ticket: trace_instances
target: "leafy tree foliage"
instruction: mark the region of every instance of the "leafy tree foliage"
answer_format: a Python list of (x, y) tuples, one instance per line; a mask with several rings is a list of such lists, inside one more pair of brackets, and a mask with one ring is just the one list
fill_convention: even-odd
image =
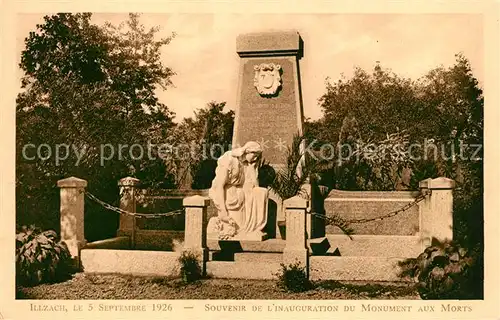
[[(174, 35), (165, 39), (156, 40), (157, 27), (147, 31), (139, 22), (139, 15), (131, 14), (128, 21), (117, 27), (108, 24), (103, 27), (91, 24), (91, 13), (72, 14), (62, 13), (44, 17), (44, 22), (26, 38), (20, 66), (24, 72), (22, 83), (22, 92), (18, 95), (16, 115), (17, 125), (17, 177), (16, 181), (17, 203), (17, 216), (20, 224), (28, 221), (46, 228), (58, 229), (58, 191), (55, 186), (58, 179), (75, 176), (89, 180), (89, 190), (104, 200), (116, 204), (118, 193), (117, 180), (127, 175), (137, 176), (149, 184), (161, 184), (168, 180), (169, 172), (161, 159), (151, 161), (145, 155), (139, 158), (139, 151), (129, 152), (131, 144), (139, 144), (145, 149), (148, 141), (159, 141), (165, 138), (174, 125), (172, 119), (173, 115), (164, 104), (160, 103), (155, 92), (156, 88), (168, 88), (174, 72), (160, 61), (160, 49), (171, 41)], [(86, 219), (88, 239), (115, 234), (118, 219), (114, 213), (102, 211), (92, 203), (88, 203), (89, 208)], [(28, 143), (37, 147), (43, 144), (50, 146), (52, 154), (45, 148), (42, 154), (43, 160), (36, 156), (34, 149), (23, 149)], [(60, 150), (60, 156), (67, 154), (66, 158), (56, 164), (54, 152), (57, 144), (69, 144), (69, 150)], [(102, 226), (110, 226), (104, 232), (95, 227), (97, 222)], [(128, 145), (119, 155), (118, 144)], [(108, 160), (102, 161), (103, 150), (107, 152)], [(78, 150), (82, 157), (76, 156), (74, 150)], [(111, 158), (111, 144), (115, 153)], [(28, 154), (29, 160), (23, 155), (23, 150)]]
[[(335, 188), (353, 190), (371, 190), (418, 189), (418, 182), (424, 179), (444, 176), (456, 180), (457, 186), (454, 192), (455, 233), (462, 244), (468, 246), (482, 246), (483, 234), (483, 165), (482, 161), (483, 129), (483, 94), (478, 82), (474, 76), (469, 62), (462, 54), (458, 54), (454, 65), (448, 68), (440, 67), (432, 70), (425, 76), (415, 81), (402, 78), (377, 64), (371, 74), (358, 68), (351, 79), (342, 79), (333, 83), (327, 81), (326, 92), (319, 100), (325, 116), (317, 121), (308, 121), (306, 125), (307, 137), (318, 140), (317, 146), (327, 143), (337, 146), (333, 169), (323, 172), (323, 182)], [(388, 151), (380, 153), (367, 151), (365, 147), (371, 143), (383, 150), (385, 146), (406, 146), (399, 152)], [(411, 154), (403, 151), (412, 143), (418, 143), (422, 147), (413, 149)], [(351, 158), (345, 161), (346, 151), (340, 146), (348, 146), (351, 150)], [(436, 145), (437, 149), (425, 146), (425, 141)]]
[(395, 74), (383, 69), (378, 63), (371, 74), (359, 68), (355, 69), (354, 75), (352, 79), (343, 78), (334, 83), (326, 82), (326, 92), (319, 100), (324, 114), (321, 124), (322, 133), (318, 138), (323, 140), (336, 142), (353, 134), (363, 137), (370, 137), (376, 139), (385, 138), (386, 133), (398, 132), (398, 128), (406, 128), (410, 125), (417, 126), (411, 119), (421, 119), (414, 111), (419, 109), (415, 97), (415, 89), (411, 80), (401, 78)]
[[(416, 81), (405, 79), (383, 68), (377, 63), (371, 74), (358, 68), (351, 79), (341, 79), (334, 83), (327, 82), (326, 92), (319, 100), (324, 114), (323, 118), (315, 122), (308, 121), (306, 126), (309, 139), (315, 138), (320, 142), (316, 146), (327, 143), (337, 146), (337, 159), (343, 156), (341, 145), (349, 145), (355, 154), (356, 147), (373, 143), (380, 145), (391, 136), (398, 135), (401, 143), (423, 143), (427, 139), (437, 145), (443, 145), (446, 157), (433, 161), (434, 175), (444, 175), (461, 180), (458, 167), (482, 167), (481, 163), (476, 161), (461, 163), (459, 159), (451, 157), (452, 145), (458, 153), (460, 141), (464, 144), (482, 144), (483, 120), (483, 97), (477, 81), (474, 77), (468, 60), (462, 55), (458, 53), (455, 65), (447, 69), (440, 67), (430, 71), (426, 76)], [(362, 189), (383, 190), (394, 184), (382, 181), (378, 183), (367, 183), (366, 179), (346, 181), (341, 180), (344, 174), (332, 172), (337, 180), (331, 182), (335, 187), (345, 189)], [(413, 169), (414, 176), (429, 166), (429, 162), (421, 161), (411, 164), (407, 164), (399, 170), (408, 167)], [(351, 176), (370, 176), (360, 168), (352, 168), (348, 171)], [(430, 150), (415, 149), (414, 156), (429, 158), (425, 153)], [(470, 155), (474, 151), (468, 148), (464, 155)], [(415, 188), (418, 181), (413, 180), (410, 188)], [(384, 165), (393, 165), (385, 160)], [(474, 186), (479, 186), (476, 179)]]

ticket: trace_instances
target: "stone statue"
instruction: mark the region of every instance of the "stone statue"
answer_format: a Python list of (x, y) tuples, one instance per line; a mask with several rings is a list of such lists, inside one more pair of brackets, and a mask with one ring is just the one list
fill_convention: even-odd
[(225, 153), (218, 159), (215, 178), (209, 191), (209, 196), (213, 201), (218, 211), (218, 216), (210, 219), (207, 228), (207, 233), (210, 238), (216, 236), (220, 239), (255, 240), (263, 240), (267, 234), (262, 231), (266, 225), (267, 219), (268, 190), (258, 186), (258, 171), (262, 157), (262, 148), (257, 142), (249, 141), (243, 147), (234, 149)]

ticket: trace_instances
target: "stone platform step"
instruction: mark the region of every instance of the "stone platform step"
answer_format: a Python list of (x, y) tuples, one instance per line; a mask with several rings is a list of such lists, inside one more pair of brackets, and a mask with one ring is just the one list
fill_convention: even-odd
[[(207, 246), (210, 251), (244, 252), (267, 252), (282, 253), (286, 245), (286, 240), (280, 239), (269, 239), (262, 241), (250, 241), (248, 240), (234, 241), (207, 239)], [(312, 254), (325, 254), (330, 247), (330, 245), (327, 237), (311, 239), (307, 240), (307, 244)]]
[(237, 262), (246, 262), (275, 263), (279, 263), (283, 262), (283, 254), (279, 253), (248, 253), (242, 252), (244, 253), (235, 253), (234, 256), (234, 261)]
[[(363, 281), (396, 281), (394, 282), (407, 281), (398, 276), (400, 271), (398, 263), (406, 258), (362, 257), (345, 257), (323, 256), (310, 256), (310, 276), (311, 280)], [(215, 278), (221, 278), (240, 279), (244, 278), (251, 279), (276, 279), (276, 274), (281, 270), (280, 261), (253, 261), (250, 255), (244, 258), (233, 262), (227, 261), (211, 261), (207, 262), (207, 270), (208, 274)]]
[[(406, 258), (360, 257), (310, 256), (310, 276), (311, 280), (363, 281), (405, 281), (398, 276), (400, 270), (398, 266), (398, 262)], [(215, 278), (248, 279), (276, 279), (276, 274), (281, 270), (280, 261), (277, 260), (273, 261), (271, 255), (257, 257), (247, 254), (236, 258), (236, 261), (211, 261), (207, 262), (207, 270), (208, 274)]]
[(271, 252), (282, 253), (286, 245), (286, 241), (281, 239), (269, 239), (262, 241), (251, 241), (247, 240), (235, 241), (220, 240), (208, 239), (207, 242), (207, 246), (210, 251), (220, 251), (225, 250), (235, 252)]
[(228, 253), (217, 251), (210, 251), (209, 254), (209, 261), (222, 261), (245, 262), (275, 263), (273, 262), (281, 263), (283, 260), (283, 253), (267, 252), (244, 252)]
[[(140, 250), (92, 249), (81, 249), (81, 261), (84, 273), (112, 273), (165, 276), (178, 276), (180, 266), (177, 260), (180, 255), (179, 252), (145, 251)], [(406, 259), (401, 257), (391, 258), (387, 257), (333, 256), (310, 256), (310, 276), (312, 280), (337, 280), (384, 281), (403, 281), (398, 276), (399, 271), (398, 262)], [(235, 253), (234, 261), (207, 261), (207, 273), (215, 278), (277, 279), (275, 274), (281, 270), (282, 254), (276, 253)]]
[(274, 279), (276, 278), (275, 274), (279, 271), (281, 267), (279, 262), (259, 262), (241, 261), (237, 262), (217, 261), (209, 261), (207, 264), (207, 274), (214, 278), (239, 279)]

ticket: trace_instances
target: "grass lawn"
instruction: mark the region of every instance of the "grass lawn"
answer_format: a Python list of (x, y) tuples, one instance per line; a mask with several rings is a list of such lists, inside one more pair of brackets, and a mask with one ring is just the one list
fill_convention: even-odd
[(284, 292), (276, 286), (276, 281), (266, 280), (205, 279), (193, 284), (185, 285), (178, 279), (159, 277), (131, 276), (126, 275), (77, 273), (69, 280), (61, 283), (49, 284), (44, 284), (29, 288), (19, 287), (16, 291), (16, 299), (299, 299), (303, 300), (308, 299), (420, 299), (412, 284), (397, 283), (347, 282), (323, 281), (315, 283), (314, 289), (301, 293), (292, 293)]

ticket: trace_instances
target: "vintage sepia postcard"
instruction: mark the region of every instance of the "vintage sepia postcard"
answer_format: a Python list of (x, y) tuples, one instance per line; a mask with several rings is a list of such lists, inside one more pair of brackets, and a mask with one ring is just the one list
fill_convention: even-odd
[(498, 142), (500, 6), (496, 1), (460, 2), (326, 2), (312, 1), (230, 2), (94, 1), (90, 3), (7, 1), (2, 4), (2, 153), (2, 262), (0, 319), (89, 319), (348, 318), (393, 318), (496, 319), (500, 316), (498, 264)]

